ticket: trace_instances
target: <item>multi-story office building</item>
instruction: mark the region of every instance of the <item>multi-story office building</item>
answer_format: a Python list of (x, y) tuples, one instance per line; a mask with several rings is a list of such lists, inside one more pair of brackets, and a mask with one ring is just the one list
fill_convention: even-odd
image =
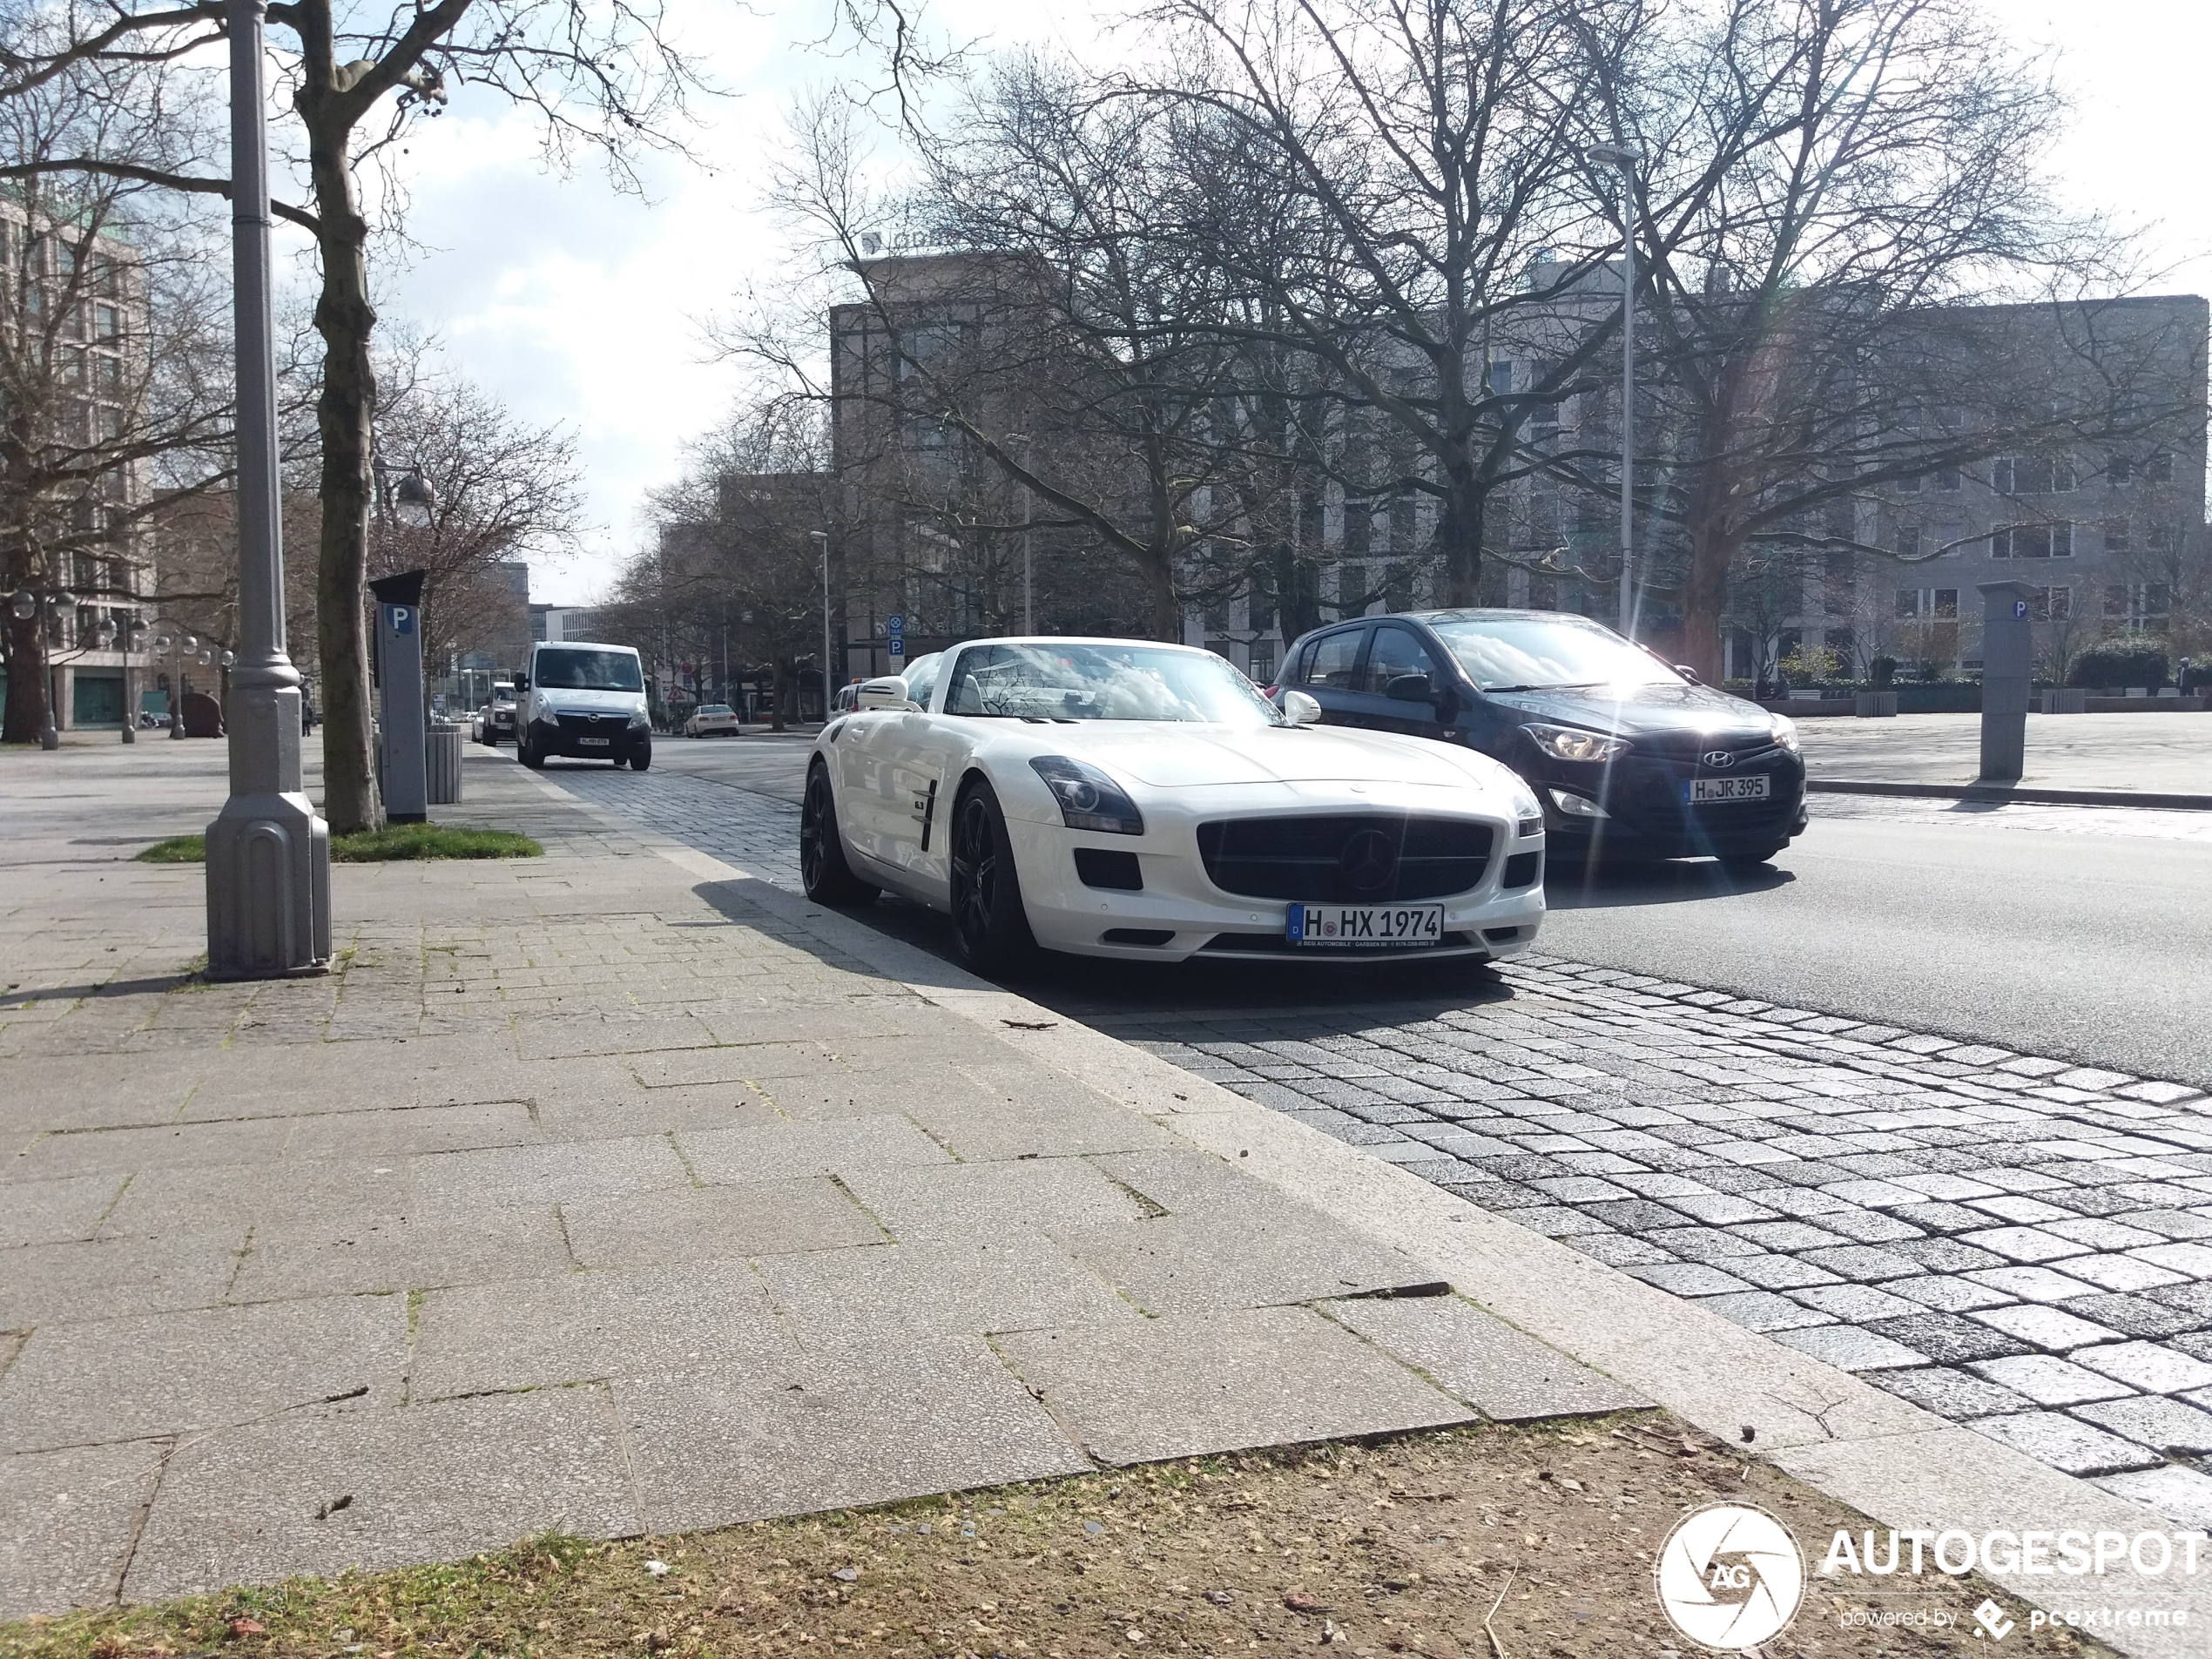
[[(2083, 644), (2111, 634), (2160, 634), (2180, 610), (2212, 604), (2212, 550), (2204, 529), (2207, 302), (2182, 295), (2059, 306), (1952, 307), (1890, 321), (1851, 317), (1834, 355), (1856, 383), (1830, 398), (1822, 448), (1801, 458), (1770, 442), (1750, 482), (1767, 503), (1732, 567), (1723, 635), (1726, 672), (1744, 678), (1786, 657), (1809, 671), (1863, 675), (1879, 657), (1932, 675), (1979, 669), (1977, 583), (2012, 576), (2029, 582), (2045, 668), (2054, 672)], [(961, 633), (1018, 627), (1022, 543), (1035, 556), (1038, 626), (1070, 632), (1114, 622), (1116, 556), (1077, 536), (1022, 534), (1032, 504), (938, 408), (954, 387), (968, 422), (1067, 476), (1078, 471), (1035, 410), (1033, 350), (1006, 259), (937, 254), (871, 261), (872, 302), (837, 307), (830, 316), (837, 471), (843, 490), (852, 672), (887, 671), (884, 617), (899, 613), (914, 655)], [(1318, 397), (1315, 452), (1285, 473), (1277, 516), (1307, 591), (1291, 597), (1271, 569), (1207, 555), (1260, 539), (1208, 488), (1193, 492), (1183, 638), (1216, 650), (1264, 682), (1296, 623), (1434, 603), (1433, 498), (1362, 484), (1391, 432), (1371, 411)], [(1568, 610), (1616, 622), (1619, 564), (1617, 358), (1601, 356), (1563, 397), (1538, 396), (1559, 358), (1618, 311), (1619, 266), (1599, 264), (1494, 336), (1479, 381), (1521, 420), (1516, 477), (1498, 490), (1486, 526), (1482, 602)], [(1716, 439), (1695, 430), (1692, 400), (1648, 361), (1638, 381), (1635, 588), (1639, 634), (1667, 651), (1681, 635), (1680, 595), (1695, 487)], [(1128, 482), (1103, 462), (1089, 472), (1101, 500)]]
[(0, 196), (0, 323), (10, 338), (0, 388), (0, 409), (31, 414), (16, 432), (25, 450), (0, 467), (0, 583), (7, 593), (44, 594), (49, 696), (57, 727), (118, 727), (135, 715), (125, 693), (129, 671), (150, 666), (146, 652), (129, 653), (133, 628), (152, 613), (152, 558), (144, 520), (151, 479), (138, 440), (144, 383), (145, 292), (134, 251), (117, 239), (55, 229), (14, 196)]

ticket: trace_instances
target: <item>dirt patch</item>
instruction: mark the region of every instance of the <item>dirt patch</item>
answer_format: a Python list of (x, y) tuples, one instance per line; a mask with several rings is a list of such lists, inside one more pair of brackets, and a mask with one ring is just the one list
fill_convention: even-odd
[[(854, 1654), (1061, 1659), (1164, 1651), (1231, 1656), (1324, 1647), (1349, 1656), (1418, 1653), (1437, 1659), (1687, 1659), (1696, 1650), (1668, 1625), (1653, 1592), (1657, 1547), (1685, 1511), (1728, 1497), (1758, 1504), (1790, 1526), (1816, 1568), (1836, 1527), (1865, 1528), (1865, 1519), (1736, 1450), (1648, 1413), (1597, 1421), (1449, 1431), (1385, 1441), (1224, 1456), (686, 1535), (604, 1544), (550, 1537), (450, 1566), (343, 1578), (0, 1628), (0, 1654), (51, 1659), (210, 1652), (321, 1655)], [(1943, 1588), (1918, 1599), (1836, 1595), (1815, 1577), (1795, 1623), (1763, 1649), (1766, 1659), (1903, 1658), (1987, 1651), (1970, 1611), (1987, 1595), (2022, 1623), (2018, 1647), (2034, 1653), (2103, 1654), (2107, 1649), (2063, 1631), (2028, 1636), (2024, 1607), (1989, 1587), (1930, 1577)], [(1951, 1629), (1845, 1626), (1851, 1609), (1938, 1608), (1958, 1622)]]

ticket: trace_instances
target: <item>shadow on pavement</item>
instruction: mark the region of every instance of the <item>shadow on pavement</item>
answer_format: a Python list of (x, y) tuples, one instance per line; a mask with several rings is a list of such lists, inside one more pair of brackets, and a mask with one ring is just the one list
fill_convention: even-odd
[(1696, 859), (1656, 863), (1603, 865), (1592, 869), (1572, 864), (1555, 865), (1546, 872), (1546, 898), (1553, 910), (1608, 908), (1676, 903), (1769, 892), (1791, 885), (1797, 878), (1786, 868), (1763, 867), (1750, 870), (1732, 870), (1713, 859)]

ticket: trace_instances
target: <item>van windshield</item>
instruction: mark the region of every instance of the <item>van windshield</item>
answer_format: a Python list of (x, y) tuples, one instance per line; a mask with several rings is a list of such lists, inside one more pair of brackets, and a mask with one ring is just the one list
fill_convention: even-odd
[(643, 690), (639, 660), (633, 653), (621, 651), (565, 648), (541, 651), (536, 657), (536, 685), (543, 690), (564, 689), (636, 692)]

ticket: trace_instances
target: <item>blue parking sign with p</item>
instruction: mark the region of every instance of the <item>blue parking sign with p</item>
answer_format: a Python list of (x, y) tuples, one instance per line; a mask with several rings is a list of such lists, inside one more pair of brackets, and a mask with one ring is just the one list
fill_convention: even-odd
[(887, 641), (887, 654), (894, 659), (902, 658), (904, 655), (904, 643), (902, 637), (894, 635)]
[(407, 605), (391, 605), (387, 607), (389, 624), (395, 635), (402, 636), (414, 632), (414, 608)]

